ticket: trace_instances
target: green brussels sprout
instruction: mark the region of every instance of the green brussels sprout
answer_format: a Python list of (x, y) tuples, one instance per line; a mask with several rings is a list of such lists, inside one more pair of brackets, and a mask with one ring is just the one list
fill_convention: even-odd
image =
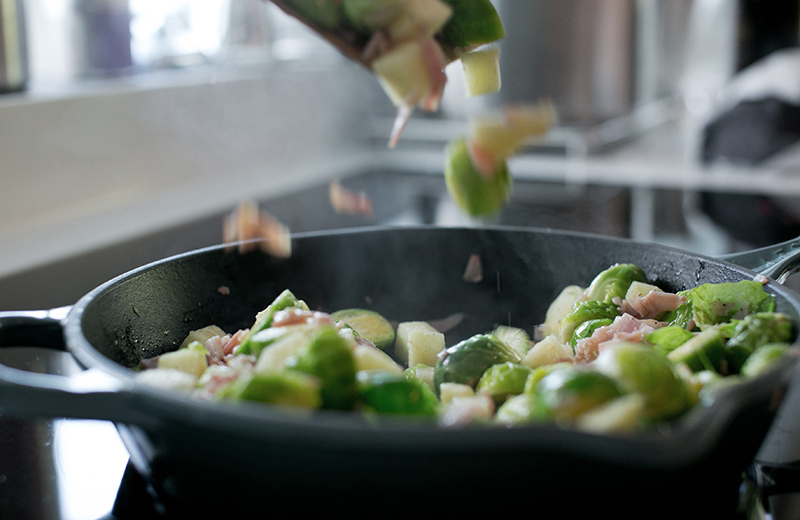
[(525, 389), (527, 379), (532, 374), (532, 369), (520, 364), (508, 362), (493, 365), (486, 370), (476, 385), (476, 390), (483, 391), (492, 397), (496, 403), (500, 403), (506, 400), (509, 396), (522, 393)]
[(592, 281), (586, 291), (586, 298), (590, 300), (595, 300), (609, 303), (615, 298), (625, 298), (627, 292), (632, 282), (636, 281), (647, 283), (647, 278), (643, 270), (634, 264), (627, 263), (625, 264), (616, 264), (598, 274)]
[(746, 379), (757, 377), (772, 368), (778, 361), (784, 357), (789, 348), (789, 343), (767, 343), (756, 348), (743, 364), (740, 371), (741, 376)]
[(319, 382), (316, 377), (299, 372), (286, 371), (278, 373), (263, 374), (250, 372), (244, 372), (217, 394), (219, 398), (230, 400), (242, 400), (315, 409), (320, 407), (322, 403), (319, 386)]
[(768, 343), (783, 343), (791, 341), (794, 331), (794, 327), (789, 317), (782, 313), (770, 312), (758, 312), (744, 317), (736, 324), (733, 337), (729, 339), (726, 345), (727, 355), (733, 373), (738, 372), (742, 367), (748, 357), (759, 347)]
[(500, 325), (490, 333), (517, 351), (523, 356), (531, 349), (531, 339), (528, 333), (523, 329), (516, 327)]
[(505, 425), (519, 425), (540, 422), (538, 423), (550, 422), (550, 418), (549, 413), (539, 395), (534, 393), (523, 393), (509, 398), (498, 407), (494, 417), (494, 422)]
[(475, 165), (469, 151), (469, 147), (465, 138), (457, 137), (448, 144), (445, 151), (445, 161), (444, 170), (446, 187), (459, 208), (467, 215), (473, 217), (486, 217), (499, 213), (510, 196), (513, 182), (505, 159), (501, 160), (490, 178), (482, 174)]
[(595, 369), (615, 379), (622, 388), (628, 392), (637, 392), (645, 396), (645, 408), (649, 417), (655, 420), (670, 419), (683, 413), (688, 408), (687, 389), (685, 382), (675, 371), (672, 364), (662, 354), (643, 344), (630, 342), (622, 342), (603, 349), (593, 363)]
[(256, 340), (254, 336), (261, 331), (271, 327), (276, 312), (283, 310), (297, 308), (295, 309), (309, 310), (306, 303), (296, 298), (294, 294), (287, 289), (281, 292), (265, 309), (258, 313), (255, 322), (250, 328), (248, 333), (239, 346), (238, 353), (243, 354), (251, 354), (257, 356), (262, 348), (276, 339), (267, 334), (266, 338), (263, 334), (260, 340)]
[(444, 351), (444, 356), (437, 361), (434, 373), (434, 385), (437, 390), (442, 383), (449, 382), (466, 384), (474, 388), (485, 371), (493, 365), (506, 362), (520, 363), (523, 357), (515, 350), (491, 334), (477, 334), (460, 342)]
[(687, 302), (670, 316), (670, 321), (687, 328), (693, 324), (696, 329), (744, 318), (748, 314), (760, 312), (770, 312), (774, 310), (775, 299), (764, 290), (763, 285), (759, 282), (747, 280), (737, 282), (715, 283), (707, 283), (679, 293), (686, 296)]
[(624, 392), (613, 378), (601, 372), (573, 366), (554, 371), (542, 378), (536, 385), (533, 392), (541, 402), (539, 406), (545, 411), (546, 415), (557, 422), (570, 422), (582, 414), (604, 403), (621, 396)]
[(692, 371), (713, 370), (722, 373), (728, 373), (724, 362), (726, 358), (725, 339), (721, 332), (715, 327), (711, 327), (697, 334), (667, 354), (667, 358), (673, 363), (685, 363)]
[(320, 390), (323, 408), (346, 410), (351, 409), (356, 401), (359, 393), (356, 377), (356, 367), (353, 355), (346, 341), (333, 326), (322, 326), (310, 335), (308, 344), (304, 345), (296, 354), (286, 359), (285, 364), (287, 368), (310, 374), (318, 378), (321, 384)]
[(556, 334), (557, 339), (562, 343), (569, 344), (573, 335), (578, 326), (587, 321), (601, 319), (613, 319), (620, 315), (615, 304), (608, 302), (603, 302), (595, 300), (577, 301), (571, 311), (562, 319)]
[(575, 304), (583, 295), (585, 288), (575, 285), (569, 285), (563, 289), (553, 300), (546, 311), (545, 320), (541, 328), (542, 331), (545, 336), (553, 334), (556, 332), (562, 319), (571, 311)]
[(717, 397), (720, 392), (726, 389), (744, 382), (742, 376), (738, 374), (722, 377), (722, 376), (715, 378), (709, 378), (701, 388), (699, 389), (697, 398), (699, 402), (708, 405), (712, 403)]
[(523, 391), (525, 393), (533, 393), (536, 385), (542, 378), (556, 370), (575, 366), (571, 361), (563, 361), (540, 366), (534, 368), (526, 381), (526, 385)]
[(652, 344), (655, 349), (664, 354), (667, 354), (694, 337), (694, 334), (682, 327), (675, 325), (669, 325), (657, 329), (644, 335), (643, 339)]
[(600, 319), (587, 320), (576, 327), (570, 340), (570, 345), (574, 348), (579, 340), (591, 337), (595, 330), (601, 327), (609, 325), (614, 322), (612, 318), (602, 318)]
[(426, 383), (414, 377), (409, 377), (398, 373), (379, 370), (358, 371), (357, 378), (360, 394), (360, 399), (365, 409), (380, 413), (408, 415), (436, 416), (440, 404), (438, 399)]

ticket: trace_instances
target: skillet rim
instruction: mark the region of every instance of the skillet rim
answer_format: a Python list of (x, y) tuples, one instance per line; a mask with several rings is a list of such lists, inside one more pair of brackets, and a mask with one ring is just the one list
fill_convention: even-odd
[[(474, 449), (490, 439), (497, 440), (498, 434), (509, 447), (541, 442), (551, 446), (568, 446), (572, 453), (577, 445), (583, 447), (582, 454), (597, 457), (608, 451), (614, 461), (618, 461), (619, 450), (636, 452), (635, 459), (648, 465), (680, 465), (707, 451), (720, 435), (719, 430), (746, 397), (774, 390), (778, 381), (788, 385), (800, 357), (800, 343), (795, 339), (791, 356), (768, 373), (728, 389), (709, 407), (699, 405), (684, 416), (675, 429), (665, 432), (639, 433), (632, 437), (590, 433), (564, 429), (551, 425), (530, 425), (507, 428), (448, 429), (407, 420), (382, 419), (379, 424), (348, 414), (332, 411), (313, 414), (313, 418), (283, 413), (262, 404), (244, 403), (240, 406), (202, 402), (185, 395), (166, 395), (135, 381), (135, 372), (101, 354), (83, 334), (82, 321), (87, 307), (101, 295), (121, 284), (162, 265), (220, 251), (244, 242), (217, 244), (162, 258), (125, 272), (101, 284), (78, 300), (63, 320), (66, 348), (87, 368), (99, 367), (124, 383), (122, 392), (131, 392), (140, 406), (158, 415), (160, 421), (186, 421), (194, 423), (212, 418), (255, 428), (268, 424), (277, 428), (301, 429), (311, 437), (323, 430), (326, 436), (347, 444), (368, 444), (373, 449), (378, 449), (399, 432), (412, 436), (429, 438), (434, 446), (443, 435), (454, 449)], [(468, 230), (478, 232), (516, 232), (586, 238), (610, 244), (627, 244), (657, 252), (665, 251), (721, 265), (751, 280), (759, 274), (731, 262), (665, 245), (648, 243), (621, 237), (606, 236), (583, 232), (519, 226), (485, 225), (477, 227), (430, 225), (403, 226), (377, 225), (351, 228), (293, 233), (292, 240), (311, 239), (315, 237), (395, 232)], [(771, 279), (765, 285), (800, 313), (800, 295)], [(598, 445), (610, 448), (598, 450)]]

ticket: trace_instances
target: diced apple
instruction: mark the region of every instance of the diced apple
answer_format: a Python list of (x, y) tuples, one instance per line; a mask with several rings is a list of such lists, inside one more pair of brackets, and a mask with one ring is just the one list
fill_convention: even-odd
[(551, 335), (546, 337), (534, 345), (523, 358), (522, 364), (531, 368), (536, 368), (570, 359), (574, 356), (571, 346), (565, 344), (558, 341), (555, 336)]
[(501, 79), (499, 61), (499, 49), (494, 48), (480, 49), (464, 54), (461, 59), (464, 76), (465, 90), (466, 98), (497, 92), (501, 87)]
[(445, 341), (444, 334), (438, 331), (428, 323), (423, 321), (401, 322), (397, 328), (395, 346), (395, 354), (397, 358), (408, 366), (413, 367), (419, 364), (431, 366), (435, 366), (438, 360), (438, 355), (445, 347)]
[(475, 393), (474, 389), (469, 385), (461, 383), (446, 382), (448, 383), (441, 383), (439, 389), (439, 396), (442, 403), (449, 403), (452, 399), (460, 397), (473, 397)]
[(413, 105), (425, 97), (431, 88), (431, 82), (421, 46), (418, 41), (408, 41), (383, 54), (372, 62), (372, 69), (382, 87), (395, 106)]
[(204, 350), (191, 348), (184, 348), (171, 352), (165, 353), (159, 356), (157, 366), (160, 369), (173, 369), (181, 371), (191, 375), (199, 379), (208, 366), (207, 359), (207, 354)]
[(211, 325), (190, 332), (183, 341), (179, 348), (184, 348), (194, 341), (198, 341), (205, 345), (207, 340), (213, 337), (226, 335), (226, 333), (219, 327), (215, 325)]
[(197, 386), (198, 378), (193, 375), (177, 369), (169, 368), (157, 368), (142, 371), (137, 373), (137, 380), (147, 385), (159, 388), (165, 390), (175, 390), (188, 391), (193, 389)]
[(515, 154), (528, 138), (545, 134), (555, 121), (555, 112), (551, 105), (547, 104), (533, 106), (525, 106), (507, 107), (500, 113), (486, 114), (472, 118), (470, 126), (471, 132), (471, 140), (496, 158), (508, 158)]
[(406, 0), (402, 11), (388, 26), (389, 33), (394, 41), (412, 40), (422, 36), (433, 36), (441, 31), (452, 15), (452, 8), (440, 0)]
[(368, 370), (382, 370), (400, 374), (403, 373), (403, 367), (396, 362), (388, 354), (374, 346), (361, 344), (357, 344), (353, 350), (353, 355), (357, 371)]

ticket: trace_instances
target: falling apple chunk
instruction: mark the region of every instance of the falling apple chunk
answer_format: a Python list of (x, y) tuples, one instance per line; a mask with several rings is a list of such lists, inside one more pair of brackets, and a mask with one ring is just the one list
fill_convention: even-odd
[(460, 209), (470, 216), (477, 217), (492, 215), (500, 211), (510, 196), (512, 183), (507, 161), (531, 137), (544, 135), (555, 121), (555, 111), (550, 103), (542, 103), (534, 106), (521, 106), (505, 107), (502, 112), (483, 115), (472, 119), (470, 127), (471, 132), (468, 137), (459, 136), (453, 139), (445, 150), (445, 178), (448, 190)]
[(461, 57), (461, 61), (464, 74), (465, 96), (469, 98), (481, 95), (494, 93), (500, 90), (501, 86), (501, 79), (499, 61), (499, 49), (495, 48), (485, 48), (466, 53)]

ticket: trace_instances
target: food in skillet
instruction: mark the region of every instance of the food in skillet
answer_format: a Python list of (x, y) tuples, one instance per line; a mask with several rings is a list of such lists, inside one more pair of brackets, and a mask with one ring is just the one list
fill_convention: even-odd
[(197, 398), (225, 402), (261, 402), (310, 413), (319, 409), (423, 418), (448, 427), (475, 425), (512, 426), (535, 423), (551, 423), (564, 427), (607, 433), (634, 432), (665, 425), (701, 403), (711, 402), (718, 390), (764, 373), (788, 351), (796, 330), (786, 315), (775, 311), (775, 301), (758, 280), (703, 285), (675, 293), (665, 291), (650, 283), (638, 265), (617, 263), (597, 275), (588, 287), (567, 286), (551, 304), (536, 335), (510, 325), (479, 333), (446, 347), (445, 333), (424, 320), (393, 324), (375, 311), (345, 308), (331, 313), (312, 310), (287, 289), (257, 315), (251, 328), (230, 333), (213, 325), (191, 332), (178, 350), (144, 361), (139, 377), (147, 383), (190, 392)]

